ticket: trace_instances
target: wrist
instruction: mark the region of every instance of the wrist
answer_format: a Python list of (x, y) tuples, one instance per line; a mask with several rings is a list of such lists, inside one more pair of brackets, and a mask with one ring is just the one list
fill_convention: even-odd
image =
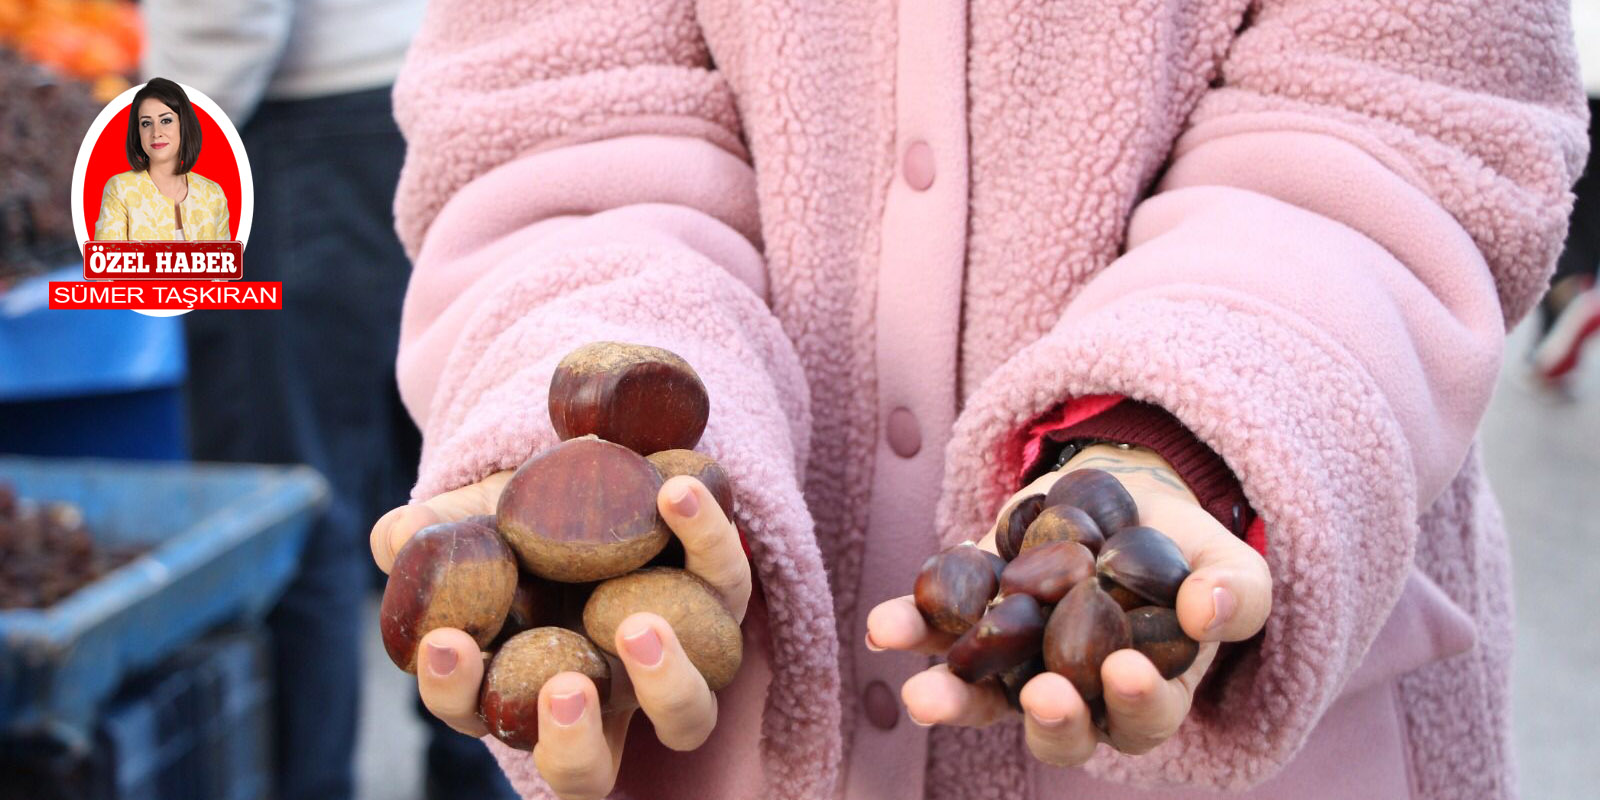
[(1054, 478), (1075, 470), (1087, 468), (1100, 469), (1113, 475), (1125, 484), (1176, 497), (1199, 505), (1199, 500), (1174, 467), (1155, 450), (1141, 446), (1106, 442), (1097, 442), (1082, 447), (1054, 472)]

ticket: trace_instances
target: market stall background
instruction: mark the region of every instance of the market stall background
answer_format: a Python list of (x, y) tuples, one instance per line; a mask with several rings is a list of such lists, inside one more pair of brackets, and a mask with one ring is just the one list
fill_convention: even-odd
[[(140, 554), (120, 566), (108, 562), (94, 581), (44, 610), (0, 609), (0, 799), (257, 798), (270, 797), (272, 769), (267, 698), (278, 689), (264, 666), (261, 618), (299, 549), (308, 521), (324, 501), (325, 486), (315, 474), (292, 468), (187, 464), (180, 405), (187, 367), (180, 318), (156, 319), (125, 312), (49, 312), (41, 286), (51, 272), (79, 270), (70, 212), (70, 178), (82, 135), (103, 104), (134, 83), (142, 45), (138, 6), (126, 0), (0, 0), (0, 455), (0, 479), (29, 502), (0, 509), (0, 581), (27, 581), (16, 558), (38, 558), (40, 520), (109, 547), (138, 544)], [(1517, 635), (1513, 710), (1522, 795), (1535, 798), (1588, 798), (1600, 781), (1600, 759), (1594, 758), (1595, 719), (1600, 719), (1599, 626), (1571, 623), (1572, 613), (1600, 605), (1600, 446), (1600, 358), (1591, 359), (1563, 399), (1528, 386), (1522, 360), (1533, 331), (1525, 324), (1512, 336), (1502, 380), (1483, 427), (1483, 450), (1511, 530), (1516, 585)], [(358, 771), (362, 800), (416, 800), (422, 796), (423, 730), (413, 712), (415, 682), (391, 666), (379, 643), (375, 595), (368, 607)], [(24, 587), (3, 586), (0, 595), (25, 596)]]

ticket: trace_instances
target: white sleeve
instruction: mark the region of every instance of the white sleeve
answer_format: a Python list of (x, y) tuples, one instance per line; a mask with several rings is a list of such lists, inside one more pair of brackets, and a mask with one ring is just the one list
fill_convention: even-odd
[(242, 126), (258, 105), (284, 51), (293, 22), (294, 0), (145, 0), (140, 4), (145, 19), (146, 43), (140, 71), (144, 79), (164, 77), (197, 89), (216, 101), (235, 124)]

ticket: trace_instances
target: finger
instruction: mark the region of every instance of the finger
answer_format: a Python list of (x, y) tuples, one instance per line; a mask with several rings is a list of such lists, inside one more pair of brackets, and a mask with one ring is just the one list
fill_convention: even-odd
[(472, 637), (458, 629), (442, 628), (431, 631), (424, 636), (419, 646), (417, 675), (420, 696), (426, 708), (453, 729), (469, 736), (480, 737), (489, 732), (477, 714), (479, 691), (484, 669), (481, 652)]
[(1112, 744), (1120, 751), (1136, 755), (1145, 753), (1172, 737), (1189, 711), (1191, 700), (1190, 690), (1178, 682), (1165, 680), (1148, 658), (1134, 650), (1124, 649), (1111, 654), (1104, 662), (1101, 671), (1107, 710), (1108, 730)]
[(1100, 738), (1092, 723), (1091, 712), (1071, 683), (1061, 675), (1045, 672), (1031, 679), (1023, 688), (1019, 698), (1024, 710), (1025, 740), (1030, 751), (1037, 759), (1052, 766), (1071, 767), (1082, 765), (1093, 755)]
[(481, 481), (438, 495), (428, 500), (395, 508), (383, 515), (374, 525), (369, 535), (369, 542), (374, 560), (380, 569), (387, 574), (392, 567), (395, 556), (403, 545), (420, 529), (440, 522), (461, 520), (473, 516), (495, 513), (500, 493), (514, 472), (507, 470), (492, 474)]
[(869, 649), (879, 651), (887, 649), (909, 651), (932, 655), (942, 654), (948, 650), (957, 637), (929, 627), (911, 596), (907, 595), (881, 603), (870, 612), (867, 621), (866, 643)]
[(1261, 630), (1271, 612), (1272, 592), (1270, 572), (1265, 560), (1255, 549), (1236, 537), (1224, 533), (1204, 540), (1194, 554), (1190, 555), (1191, 573), (1180, 588), (1176, 606), (1180, 623), (1189, 636), (1198, 641), (1240, 641), (1251, 638)]
[(902, 687), (902, 699), (913, 722), (925, 726), (937, 724), (983, 727), (1008, 717), (1011, 711), (1001, 691), (996, 686), (968, 684), (950, 673), (946, 665), (941, 664), (910, 677)]
[(658, 495), (658, 510), (684, 546), (687, 570), (706, 580), (721, 596), (738, 621), (742, 621), (751, 593), (751, 570), (737, 531), (705, 487), (693, 477), (678, 476), (666, 481)]
[(656, 614), (640, 613), (630, 616), (619, 626), (614, 643), (626, 669), (641, 709), (649, 717), (662, 744), (674, 750), (684, 751), (698, 748), (709, 736), (717, 721), (717, 703), (703, 677), (684, 652), (678, 639), (668, 623)]
[(584, 800), (604, 797), (612, 791), (616, 776), (616, 763), (604, 729), (597, 690), (590, 679), (577, 672), (562, 672), (551, 678), (540, 690), (538, 719), (539, 737), (533, 753), (536, 767), (554, 792), (566, 800)]

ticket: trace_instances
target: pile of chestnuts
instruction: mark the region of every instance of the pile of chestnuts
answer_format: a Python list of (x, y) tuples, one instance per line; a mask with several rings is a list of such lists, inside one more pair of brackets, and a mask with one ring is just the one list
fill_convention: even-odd
[(415, 673), (419, 642), (431, 629), (455, 627), (471, 635), (488, 658), (478, 712), (493, 735), (512, 747), (531, 750), (537, 740), (537, 697), (544, 683), (561, 671), (577, 671), (592, 679), (607, 709), (616, 630), (625, 618), (638, 611), (659, 614), (672, 626), (687, 656), (715, 692), (731, 682), (743, 658), (740, 626), (711, 586), (683, 568), (683, 549), (657, 511), (657, 495), (667, 478), (689, 474), (705, 485), (730, 520), (735, 502), (727, 475), (715, 461), (695, 451), (709, 416), (709, 398), (701, 379), (681, 357), (657, 347), (597, 341), (572, 351), (557, 365), (549, 391), (549, 415), (561, 442), (524, 462), (504, 487), (495, 514), (430, 526), (416, 533), (395, 557), (379, 616), (385, 649), (399, 668)]
[(967, 542), (928, 558), (915, 582), (915, 604), (931, 628), (958, 637), (945, 656), (949, 670), (967, 683), (996, 683), (1017, 708), (1022, 687), (1036, 675), (1048, 670), (1066, 677), (1092, 707), (1102, 696), (1101, 665), (1112, 652), (1131, 647), (1147, 656), (1165, 679), (1176, 677), (1188, 669), (1198, 655), (1198, 644), (1183, 632), (1174, 609), (1179, 587), (1191, 570), (1177, 543), (1153, 528), (1140, 525), (1135, 500), (1115, 477), (1099, 469), (1078, 469), (1063, 476), (1046, 492), (1021, 498), (1006, 511), (996, 529), (996, 555)]

